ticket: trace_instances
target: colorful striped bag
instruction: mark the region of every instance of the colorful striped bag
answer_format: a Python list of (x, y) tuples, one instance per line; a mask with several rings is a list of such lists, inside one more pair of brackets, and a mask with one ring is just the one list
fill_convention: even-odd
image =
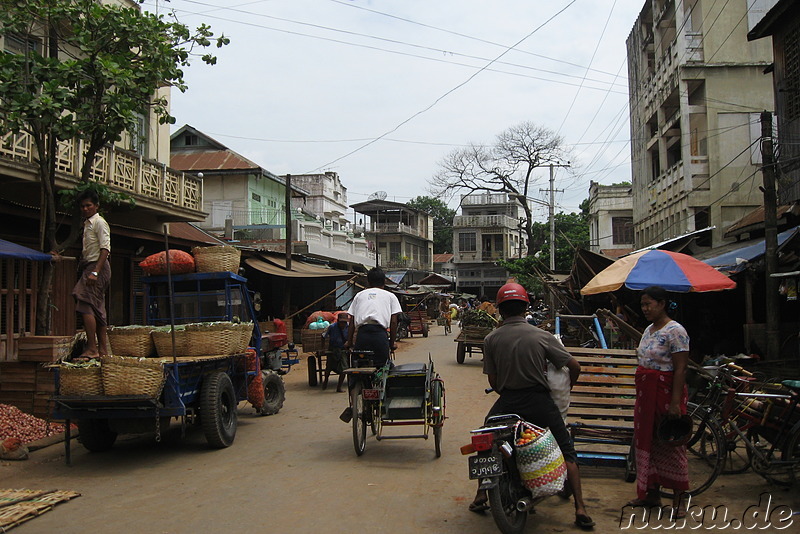
[(555, 494), (563, 489), (567, 474), (565, 461), (560, 449), (551, 431), (524, 421), (519, 421), (515, 429), (516, 441), (515, 449), (518, 467), (523, 485), (531, 491), (533, 497), (547, 496)]

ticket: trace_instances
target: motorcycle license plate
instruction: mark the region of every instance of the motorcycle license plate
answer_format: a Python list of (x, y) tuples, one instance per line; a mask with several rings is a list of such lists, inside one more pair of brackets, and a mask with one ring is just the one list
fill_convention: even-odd
[(489, 455), (478, 455), (468, 457), (469, 469), (469, 479), (478, 479), (487, 477), (498, 476), (503, 472), (501, 456), (498, 451)]
[(380, 396), (380, 389), (362, 389), (362, 393), (364, 400), (379, 400)]

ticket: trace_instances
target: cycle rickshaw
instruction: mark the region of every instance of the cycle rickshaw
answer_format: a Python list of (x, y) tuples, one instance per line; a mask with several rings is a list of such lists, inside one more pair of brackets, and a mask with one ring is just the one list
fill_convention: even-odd
[[(405, 439), (418, 438), (427, 439), (433, 433), (436, 457), (441, 457), (442, 428), (445, 418), (445, 391), (443, 379), (435, 372), (433, 362), (429, 355), (428, 363), (412, 363), (376, 368), (373, 364), (371, 351), (351, 351), (351, 367), (343, 371), (348, 376), (353, 440), (356, 455), (361, 456), (366, 448), (367, 426), (378, 441), (386, 439)], [(393, 426), (422, 426), (419, 434), (387, 435), (383, 430)]]

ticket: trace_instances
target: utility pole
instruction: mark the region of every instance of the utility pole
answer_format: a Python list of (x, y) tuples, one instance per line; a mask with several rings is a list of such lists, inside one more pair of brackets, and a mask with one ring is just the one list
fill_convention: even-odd
[(547, 192), (549, 191), (549, 214), (550, 236), (550, 269), (553, 273), (555, 270), (555, 258), (556, 254), (555, 241), (555, 220), (554, 216), (555, 202), (555, 193), (565, 191), (558, 189), (554, 189), (554, 169), (557, 167), (562, 167), (566, 168), (570, 167), (570, 163), (568, 162), (565, 164), (549, 164), (550, 171), (549, 182), (549, 190), (541, 190), (539, 191)]
[(291, 202), (291, 175), (287, 174), (285, 177), (285, 235), (286, 233), (285, 242), (285, 259), (287, 272), (291, 270), (292, 254)]
[(767, 360), (778, 359), (780, 347), (778, 294), (777, 290), (778, 280), (770, 275), (777, 273), (777, 202), (775, 168), (772, 133), (772, 113), (765, 111), (760, 115), (761, 127), (761, 144), (764, 208), (766, 269), (765, 273), (766, 305), (766, 338)]

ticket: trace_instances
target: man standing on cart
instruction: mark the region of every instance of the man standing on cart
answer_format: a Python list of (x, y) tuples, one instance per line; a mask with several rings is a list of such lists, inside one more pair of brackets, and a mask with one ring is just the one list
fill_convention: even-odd
[[(396, 335), (398, 318), (402, 310), (400, 303), (394, 294), (384, 289), (385, 283), (385, 272), (376, 267), (367, 272), (368, 287), (356, 295), (348, 311), (350, 318), (348, 338), (344, 348), (352, 348), (356, 351), (372, 351), (372, 358), (374, 366), (379, 368), (384, 366), (389, 359), (390, 353), (396, 350)], [(351, 408), (347, 407), (340, 417), (344, 421), (348, 422), (352, 416)]]
[[(568, 476), (567, 481), (574, 497), (575, 509), (575, 525), (582, 528), (592, 528), (595, 522), (587, 515), (583, 499), (576, 453), (571, 438), (560, 413), (552, 398), (546, 374), (547, 362), (552, 362), (556, 368), (567, 367), (570, 373), (570, 381), (573, 386), (580, 375), (580, 364), (557, 340), (553, 335), (526, 322), (525, 313), (530, 302), (526, 290), (518, 283), (506, 283), (498, 292), (496, 301), (503, 320), (503, 324), (486, 337), (484, 343), (484, 374), (488, 375), (489, 384), (500, 396), (486, 416), (512, 413), (537, 426), (549, 428), (560, 447), (566, 463)], [(469, 507), (470, 511), (479, 512), (488, 509), (486, 490), (479, 490)]]

